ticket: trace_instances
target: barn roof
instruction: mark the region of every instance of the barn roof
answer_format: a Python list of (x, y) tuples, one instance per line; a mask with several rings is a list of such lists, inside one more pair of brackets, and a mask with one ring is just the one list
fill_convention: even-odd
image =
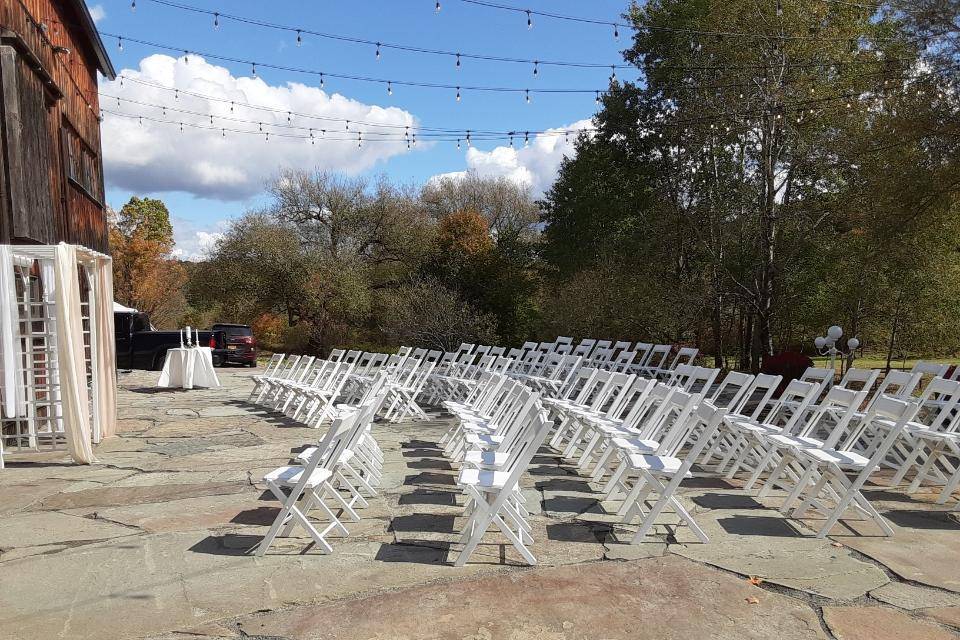
[(105, 76), (112, 80), (116, 78), (116, 72), (109, 57), (87, 6), (85, 0), (69, 0), (69, 4), (73, 5), (79, 18), (79, 25), (89, 41), (90, 46), (96, 59), (99, 71)]

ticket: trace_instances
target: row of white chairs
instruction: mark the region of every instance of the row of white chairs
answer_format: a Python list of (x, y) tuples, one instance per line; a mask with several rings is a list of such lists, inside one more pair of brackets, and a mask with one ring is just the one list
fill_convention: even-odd
[[(774, 398), (781, 377), (730, 372), (720, 384), (713, 384), (717, 373), (700, 373), (697, 383), (684, 387), (681, 377), (669, 381), (584, 369), (562, 398), (546, 401), (557, 425), (549, 444), (598, 482), (607, 478), (602, 491), (608, 499), (623, 498), (619, 513), (626, 523), (640, 517), (640, 528), (633, 541), (638, 543), (650, 530), (657, 515), (669, 505), (704, 543), (708, 538), (674, 494), (696, 462), (719, 473), (735, 459), (731, 476), (746, 464), (753, 464), (747, 489), (766, 473), (762, 496), (776, 485), (789, 490), (781, 509), (797, 518), (812, 507), (822, 511), (827, 519), (817, 535), (824, 537), (836, 521), (851, 506), (873, 519), (888, 536), (894, 533), (861, 492), (865, 482), (887, 459), (925, 400), (899, 393), (894, 380), (887, 381), (871, 395), (877, 372), (853, 370), (835, 387), (831, 381), (792, 380), (779, 398)], [(817, 379), (822, 373), (812, 370), (805, 377)]]
[[(377, 374), (355, 406), (341, 405), (322, 438), (314, 445), (305, 447), (290, 464), (272, 470), (262, 478), (266, 486), (282, 507), (264, 538), (251, 551), (260, 557), (266, 553), (278, 537), (289, 537), (297, 526), (302, 527), (322, 552), (331, 553), (333, 549), (327, 537), (332, 533), (350, 534), (344, 519), (356, 522), (361, 521), (357, 510), (368, 506), (368, 498), (375, 496), (382, 476), (383, 453), (372, 434), (373, 421), (388, 400), (387, 373), (383, 372)], [(317, 511), (328, 523), (320, 529), (313, 515)], [(308, 426), (319, 426), (320, 419), (316, 419)], [(332, 501), (333, 509), (326, 503)]]

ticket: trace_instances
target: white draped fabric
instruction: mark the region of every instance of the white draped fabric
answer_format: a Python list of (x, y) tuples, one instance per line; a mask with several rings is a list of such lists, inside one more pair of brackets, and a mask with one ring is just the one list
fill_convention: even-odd
[(211, 388), (219, 387), (220, 383), (214, 369), (212, 359), (212, 350), (208, 347), (171, 348), (167, 352), (165, 363), (158, 382), (158, 387), (177, 387), (185, 389), (191, 389), (195, 386)]
[(116, 381), (117, 377), (114, 333), (112, 260), (106, 258), (98, 258), (96, 262), (96, 296), (92, 313), (95, 318), (98, 336), (96, 343), (98, 367), (96, 373), (98, 377), (100, 433), (101, 438), (111, 437), (117, 433)]
[(18, 411), (23, 405), (23, 390), (21, 376), (22, 371), (19, 320), (16, 287), (16, 275), (12, 250), (9, 245), (0, 245), (0, 367), (2, 367), (3, 401), (3, 415), (8, 418), (18, 417)]
[(86, 370), (76, 246), (60, 243), (56, 248), (54, 264), (55, 280), (55, 302), (58, 337), (57, 341), (60, 387), (64, 429), (69, 451), (74, 460), (83, 464), (90, 464), (96, 461), (92, 450)]

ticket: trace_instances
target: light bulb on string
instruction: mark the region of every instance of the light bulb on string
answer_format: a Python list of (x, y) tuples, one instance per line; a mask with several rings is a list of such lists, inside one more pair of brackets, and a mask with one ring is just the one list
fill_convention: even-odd
[(322, 72), (320, 75), (320, 89), (323, 90), (325, 86), (324, 78), (324, 74)]
[(461, 148), (461, 142), (459, 138), (457, 140), (457, 149), (460, 150)]
[(122, 37), (118, 37), (118, 51), (122, 52), (123, 50), (123, 42)]
[(257, 78), (256, 65), (255, 63), (251, 63), (252, 76)]
[(136, 10), (136, 0), (132, 0), (131, 3), (131, 12), (135, 12)]
[(527, 26), (528, 30), (532, 29), (533, 27), (532, 15), (530, 10), (526, 10), (527, 18)]
[(613, 25), (614, 30), (613, 35), (614, 39), (618, 41), (619, 39), (619, 35), (618, 26), (615, 22)]
[(120, 85), (121, 89), (124, 85), (124, 78), (121, 74), (121, 76), (119, 76)]
[(292, 112), (288, 111), (287, 113), (287, 117), (288, 123), (291, 123), (292, 121)]
[(461, 91), (459, 86), (458, 85), (456, 92), (456, 101), (459, 102), (461, 101)]
[(184, 132), (183, 131), (183, 124), (181, 121), (179, 124), (180, 129), (180, 133)]
[(600, 96), (600, 94), (599, 89), (597, 92), (596, 90), (595, 103), (598, 106), (600, 106), (601, 101)]
[(119, 96), (117, 98), (117, 107), (120, 108), (121, 106), (121, 100)]
[(297, 35), (296, 42), (296, 46), (298, 47), (302, 46), (302, 33), (299, 29), (296, 31)]
[(184, 63), (187, 64), (189, 63), (189, 52), (185, 50), (184, 51)]
[(457, 52), (456, 57), (456, 61), (455, 66), (458, 71), (461, 67), (461, 54)]
[(350, 130), (350, 122), (351, 121), (347, 120), (345, 122), (345, 130), (348, 131)]
[(510, 132), (509, 137), (509, 147), (512, 149), (514, 147), (513, 132)]
[(138, 123), (141, 128), (142, 128), (143, 124), (142, 116), (141, 116), (139, 117), (138, 118)]
[(539, 62), (535, 60), (534, 62), (533, 75), (535, 78), (538, 77), (539, 71)]
[(179, 100), (179, 89), (175, 89), (175, 100)]
[(209, 118), (211, 126), (214, 124), (213, 117), (212, 113)]
[(234, 111), (234, 103), (235, 102), (231, 101), (230, 106), (230, 112), (233, 113)]
[(213, 25), (215, 30), (219, 30), (220, 25), (219, 22), (219, 13), (214, 13), (214, 21)]
[(611, 65), (611, 71), (610, 82), (613, 83), (617, 81), (616, 70), (616, 69), (615, 65)]
[(222, 129), (222, 138), (225, 138), (225, 129)]
[(392, 82), (388, 80), (387, 87), (387, 92), (388, 96), (392, 96), (393, 95), (392, 86)]
[(439, 14), (441, 10), (441, 2), (437, 1), (435, 4), (435, 13)]
[(375, 57), (377, 61), (380, 61), (381, 57), (381, 44), (378, 42), (376, 45)]
[(529, 147), (529, 131), (526, 131), (524, 135), (524, 147)]
[(467, 129), (466, 136), (466, 143), (468, 148), (471, 147), (471, 131)]
[(259, 125), (259, 131), (262, 132), (263, 132), (262, 122), (261, 122), (257, 124)]
[(358, 149), (362, 148), (362, 135), (359, 131), (358, 134), (358, 146), (357, 144)]
[(527, 104), (530, 104), (531, 102), (530, 92), (528, 88), (525, 91), (525, 99)]
[(265, 134), (265, 142), (269, 142), (269, 132), (268, 132), (266, 133)]

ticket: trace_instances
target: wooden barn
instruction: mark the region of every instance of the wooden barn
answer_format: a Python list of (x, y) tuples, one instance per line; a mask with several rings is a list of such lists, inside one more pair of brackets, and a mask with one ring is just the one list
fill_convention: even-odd
[(97, 74), (115, 75), (84, 0), (0, 0), (0, 419), (0, 470), (5, 450), (30, 453), (46, 449), (68, 449), (75, 462), (93, 463), (92, 445), (113, 434), (116, 426), (112, 264), (109, 249), (101, 149)]
[(0, 0), (0, 179), (0, 244), (55, 244), (61, 241), (109, 254), (101, 149), (97, 71), (112, 79), (115, 73), (84, 0)]

